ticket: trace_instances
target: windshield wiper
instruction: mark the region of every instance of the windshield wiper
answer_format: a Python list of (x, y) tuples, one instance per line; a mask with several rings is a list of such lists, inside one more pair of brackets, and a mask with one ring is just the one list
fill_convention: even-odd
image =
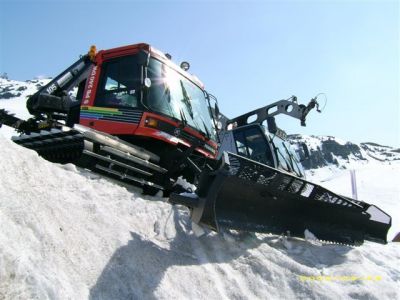
[(200, 133), (208, 140), (210, 139), (210, 134), (204, 122), (204, 121), (200, 114), (199, 116), (200, 118), (204, 127), (204, 131), (202, 130), (196, 120), (193, 117), (192, 120), (193, 122), (197, 131)]
[(188, 123), (187, 119), (181, 107), (180, 110), (180, 114), (181, 120), (180, 120), (182, 124), (183, 127), (185, 127)]
[[(210, 139), (210, 135), (206, 127), (203, 128), (205, 128), (206, 132), (200, 129), (200, 127), (194, 118), (191, 119), (195, 127), (194, 127), (191, 125), (189, 123), (185, 114), (184, 110), (181, 107), (180, 109), (180, 114), (181, 120), (180, 120), (183, 126), (184, 127), (188, 125), (192, 127), (206, 138), (209, 139)], [(204, 121), (203, 124), (205, 126)]]
[(196, 120), (193, 118), (192, 120), (195, 126), (196, 130), (206, 138), (208, 137), (207, 132), (204, 132), (200, 127)]
[(187, 108), (188, 111), (191, 118), (193, 119), (194, 115), (193, 114), (193, 110), (190, 100), (191, 102), (191, 100), (183, 84), (182, 80), (180, 80), (180, 82), (183, 98), (182, 102), (184, 103)]

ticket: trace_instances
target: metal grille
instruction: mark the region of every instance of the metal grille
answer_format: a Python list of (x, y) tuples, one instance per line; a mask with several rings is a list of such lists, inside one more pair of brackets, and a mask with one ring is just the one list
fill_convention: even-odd
[(314, 189), (314, 185), (309, 183), (305, 183), (305, 184), (301, 191), (300, 190), (300, 195), (304, 197), (309, 197), (312, 192)]
[(271, 193), (278, 191), (281, 193), (287, 193), (292, 195), (296, 195), (302, 198), (307, 198), (311, 201), (320, 201), (336, 205), (354, 208), (355, 209), (365, 209), (368, 205), (363, 202), (343, 197), (332, 192), (318, 185), (306, 181), (302, 179), (285, 173), (273, 168), (232, 153), (228, 153), (229, 161), (229, 173), (243, 180), (253, 182), (265, 186), (267, 186)]
[(94, 111), (95, 110), (82, 109), (80, 113), (80, 117), (82, 118), (100, 120), (108, 120), (112, 121), (125, 122), (134, 124), (138, 124), (140, 121), (143, 114), (143, 111), (139, 110), (125, 109), (119, 109), (117, 113), (105, 113)]
[(304, 185), (302, 181), (298, 179), (294, 179), (296, 180), (293, 180), (288, 188), (288, 191), (292, 193), (297, 193), (302, 189), (303, 185)]

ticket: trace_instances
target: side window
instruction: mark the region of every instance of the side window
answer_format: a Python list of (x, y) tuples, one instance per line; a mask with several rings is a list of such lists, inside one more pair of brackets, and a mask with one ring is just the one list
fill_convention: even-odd
[(140, 68), (136, 61), (136, 56), (125, 56), (105, 62), (103, 63), (102, 72), (99, 89), (96, 95), (95, 105), (103, 107), (118, 107), (133, 108), (138, 106), (140, 101), (138, 89), (140, 81)]
[(245, 156), (251, 159), (270, 166), (273, 166), (273, 160), (271, 151), (266, 139), (259, 127), (251, 127), (241, 131), (234, 133), (238, 154)]
[(123, 85), (124, 84), (118, 82), (110, 77), (107, 77), (104, 89), (105, 92), (112, 92), (119, 89), (124, 89), (127, 87)]
[(249, 157), (248, 150), (245, 143), (243, 132), (238, 132), (234, 134), (235, 140), (236, 145), (238, 154), (243, 155), (241, 156)]

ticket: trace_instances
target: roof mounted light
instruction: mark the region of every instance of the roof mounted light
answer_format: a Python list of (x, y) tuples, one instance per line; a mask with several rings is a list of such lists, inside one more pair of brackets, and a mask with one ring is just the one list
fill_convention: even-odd
[(181, 69), (185, 70), (183, 71), (188, 71), (190, 67), (190, 64), (188, 62), (184, 61), (180, 64)]
[(89, 50), (88, 55), (91, 61), (94, 61), (96, 55), (97, 50), (95, 45), (92, 45)]
[(167, 58), (167, 59), (171, 60), (172, 58), (172, 57), (169, 53), (165, 53), (165, 55)]

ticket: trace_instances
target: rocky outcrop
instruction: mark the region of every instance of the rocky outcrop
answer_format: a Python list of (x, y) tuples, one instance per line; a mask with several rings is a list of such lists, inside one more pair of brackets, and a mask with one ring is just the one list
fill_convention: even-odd
[[(305, 169), (313, 169), (323, 167), (329, 165), (335, 165), (346, 169), (346, 162), (355, 161), (366, 161), (371, 158), (380, 161), (387, 161), (400, 160), (399, 150), (388, 146), (384, 146), (374, 143), (362, 143), (359, 145), (349, 142), (343, 142), (332, 136), (308, 136), (296, 134), (288, 136), (288, 140), (297, 151), (302, 161), (302, 163)], [(305, 159), (305, 156), (301, 146), (303, 143), (307, 145), (310, 155), (309, 159)]]

